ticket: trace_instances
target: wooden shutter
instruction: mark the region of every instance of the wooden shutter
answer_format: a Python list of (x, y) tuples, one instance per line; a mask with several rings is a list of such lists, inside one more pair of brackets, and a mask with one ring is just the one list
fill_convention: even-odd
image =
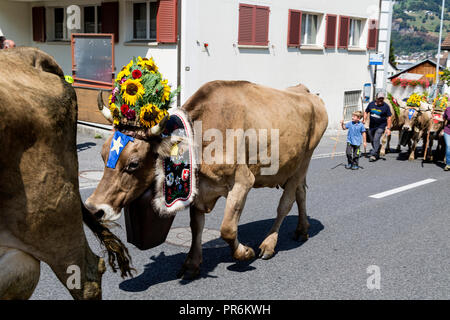
[(326, 17), (326, 30), (324, 47), (327, 48), (335, 48), (336, 46), (336, 40), (337, 20), (337, 15), (327, 14)]
[(101, 18), (102, 28), (101, 33), (113, 33), (115, 42), (117, 43), (119, 39), (119, 2), (105, 2), (101, 4)]
[(378, 25), (377, 20), (373, 19), (371, 20), (369, 20), (369, 24), (367, 48), (370, 50), (376, 50), (378, 37)]
[(270, 12), (269, 7), (257, 6), (255, 8), (255, 32), (254, 30), (255, 35), (254, 37), (255, 41), (255, 45), (259, 45), (266, 46), (268, 45), (269, 18), (269, 14)]
[(46, 28), (45, 7), (33, 7), (32, 10), (32, 14), (33, 36), (33, 41), (40, 42), (45, 42), (46, 40)]
[(240, 4), (239, 9), (239, 21), (238, 40), (238, 44), (245, 45), (249, 45), (254, 44), (253, 31), (254, 27), (254, 6), (242, 4)]
[(301, 25), (302, 13), (301, 11), (293, 10), (289, 10), (288, 27), (288, 46), (300, 46), (301, 40)]
[(349, 35), (350, 19), (349, 17), (341, 16), (340, 15), (339, 31), (339, 35), (338, 48), (343, 49), (349, 48), (348, 47)]
[(157, 15), (157, 42), (164, 43), (177, 43), (177, 0), (159, 0), (158, 4)]

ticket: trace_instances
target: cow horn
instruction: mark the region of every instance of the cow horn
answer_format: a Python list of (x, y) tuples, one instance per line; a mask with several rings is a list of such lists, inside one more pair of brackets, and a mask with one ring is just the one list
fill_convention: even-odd
[(158, 124), (150, 129), (151, 136), (156, 136), (161, 134), (165, 128), (166, 125), (169, 118), (169, 115), (166, 115)]
[(98, 104), (98, 108), (105, 118), (112, 124), (113, 122), (113, 118), (111, 112), (104, 104), (102, 94), (103, 91), (101, 89), (98, 94), (97, 100)]

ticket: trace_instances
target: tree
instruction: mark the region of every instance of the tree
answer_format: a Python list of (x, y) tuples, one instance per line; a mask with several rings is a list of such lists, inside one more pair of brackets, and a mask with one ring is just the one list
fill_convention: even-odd
[(391, 40), (390, 45), (389, 58), (389, 62), (394, 66), (398, 65), (397, 64), (395, 60), (395, 53), (393, 43)]

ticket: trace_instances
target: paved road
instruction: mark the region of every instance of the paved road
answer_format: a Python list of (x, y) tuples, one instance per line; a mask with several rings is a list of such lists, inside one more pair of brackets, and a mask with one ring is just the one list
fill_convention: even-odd
[[(141, 251), (132, 245), (128, 245), (137, 273), (135, 278), (123, 280), (108, 269), (103, 278), (103, 295), (104, 299), (279, 299), (450, 299), (450, 225), (448, 205), (448, 191), (450, 187), (450, 173), (443, 172), (441, 165), (407, 161), (405, 153), (388, 154), (385, 159), (370, 164), (366, 158), (360, 159), (363, 169), (355, 171), (343, 169), (344, 132), (338, 138), (335, 157), (321, 157), (333, 152), (336, 137), (324, 137), (316, 151), (308, 173), (307, 209), (311, 226), (309, 242), (301, 243), (293, 240), (292, 235), (297, 223), (297, 209), (295, 205), (281, 227), (276, 256), (267, 261), (258, 259), (248, 263), (237, 263), (231, 259), (230, 252), (221, 239), (213, 239), (221, 223), (225, 201), (221, 199), (206, 219), (206, 225), (211, 239), (205, 243), (202, 270), (199, 280), (190, 281), (176, 280), (176, 274), (186, 255), (188, 247), (167, 242), (160, 246), (146, 251)], [(251, 190), (239, 225), (239, 239), (256, 250), (274, 221), (281, 190), (264, 188)], [(99, 154), (103, 140), (84, 134), (78, 134), (78, 153), (81, 173), (80, 184), (83, 200), (91, 194), (97, 179), (95, 172), (103, 169), (103, 165)], [(72, 299), (46, 264), (42, 264), (41, 280), (31, 299)], [(378, 199), (369, 196), (430, 178), (436, 181), (415, 188)], [(367, 289), (368, 266), (376, 266), (380, 272), (380, 289)], [(188, 212), (182, 210), (175, 219), (171, 230), (184, 230), (189, 225)], [(92, 248), (98, 254), (102, 253), (93, 234), (86, 230)], [(113, 230), (122, 240), (126, 240), (123, 216), (119, 221), (123, 228)]]

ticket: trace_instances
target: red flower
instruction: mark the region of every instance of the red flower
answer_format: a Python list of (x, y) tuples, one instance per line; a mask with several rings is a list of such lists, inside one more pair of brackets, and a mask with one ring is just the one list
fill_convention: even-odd
[(129, 110), (129, 106), (125, 104), (124, 103), (121, 107), (121, 111), (123, 115), (126, 115), (127, 114)]
[(132, 72), (132, 77), (135, 79), (137, 79), (141, 77), (142, 75), (141, 71), (137, 69)]
[(129, 109), (125, 116), (126, 116), (128, 120), (134, 120), (135, 118), (135, 114), (136, 116), (135, 110), (131, 109)]

